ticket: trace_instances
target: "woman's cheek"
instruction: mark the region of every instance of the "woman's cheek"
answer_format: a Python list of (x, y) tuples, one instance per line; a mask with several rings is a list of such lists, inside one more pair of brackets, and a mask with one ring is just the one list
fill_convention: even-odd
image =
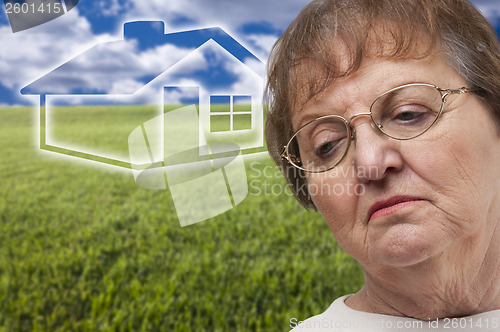
[(356, 185), (351, 180), (343, 178), (337, 174), (338, 173), (333, 170), (322, 173), (313, 173), (308, 178), (308, 189), (317, 207), (322, 211), (321, 207), (329, 210), (332, 206), (343, 211), (342, 207), (346, 204), (350, 204), (350, 202), (356, 195)]
[(320, 176), (324, 173), (315, 174), (309, 177), (308, 182), (312, 199), (316, 207), (320, 211), (331, 230), (337, 238), (341, 236), (345, 238), (345, 233), (352, 232), (356, 218), (356, 210), (357, 202), (360, 192), (362, 195), (365, 189), (350, 179), (341, 179), (337, 176), (330, 176), (325, 171), (326, 175)]

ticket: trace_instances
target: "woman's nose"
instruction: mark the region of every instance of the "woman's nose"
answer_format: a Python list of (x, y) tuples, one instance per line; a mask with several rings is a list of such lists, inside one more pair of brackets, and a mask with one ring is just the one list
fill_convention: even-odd
[(356, 168), (358, 178), (364, 182), (381, 180), (385, 178), (389, 173), (401, 170), (403, 166), (403, 158), (400, 152), (401, 141), (390, 138), (379, 131), (372, 122), (365, 121), (356, 125), (355, 130), (354, 150), (353, 163)]

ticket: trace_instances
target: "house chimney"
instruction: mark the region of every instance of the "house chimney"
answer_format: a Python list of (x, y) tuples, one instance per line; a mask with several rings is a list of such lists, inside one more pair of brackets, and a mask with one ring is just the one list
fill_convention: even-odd
[(131, 22), (126, 22), (124, 25), (124, 39), (127, 40), (134, 40), (134, 39), (138, 42), (141, 49), (154, 47), (163, 44), (165, 35), (165, 25), (163, 21), (135, 21)]

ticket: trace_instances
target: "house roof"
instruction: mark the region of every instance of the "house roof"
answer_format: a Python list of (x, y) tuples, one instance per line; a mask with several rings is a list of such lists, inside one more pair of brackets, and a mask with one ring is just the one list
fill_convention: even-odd
[[(116, 73), (119, 80), (132, 80), (140, 83), (144, 86), (189, 54), (210, 40), (214, 41), (242, 63), (252, 60), (262, 63), (260, 60), (221, 28), (210, 28), (164, 34), (164, 23), (160, 21), (136, 21), (124, 23), (124, 40), (102, 43), (95, 46), (67, 62), (23, 88), (20, 92), (25, 95), (70, 94), (107, 94), (111, 93), (118, 94), (132, 94), (141, 88), (136, 85), (122, 84), (117, 92), (113, 79), (101, 80), (98, 87), (90, 86), (84, 78), (90, 70), (99, 71), (99, 68), (91, 67), (93, 63), (92, 59), (107, 60), (99, 61), (102, 68), (101, 74), (110, 73)], [(157, 65), (144, 72), (130, 68), (130, 62), (139, 56), (156, 48), (170, 45), (178, 49), (182, 49), (182, 52), (170, 52), (167, 59), (158, 61)], [(133, 59), (128, 58), (129, 61), (121, 61), (124, 54), (120, 53), (130, 41), (134, 41)]]

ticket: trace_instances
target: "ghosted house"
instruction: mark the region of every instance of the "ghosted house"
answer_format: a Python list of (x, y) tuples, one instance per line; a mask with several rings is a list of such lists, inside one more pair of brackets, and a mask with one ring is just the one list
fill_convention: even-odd
[[(135, 21), (124, 24), (124, 40), (101, 43), (89, 49), (23, 88), (20, 92), (25, 95), (40, 95), (40, 148), (46, 150), (123, 167), (132, 168), (127, 149), (127, 137), (133, 129), (152, 118), (187, 105), (195, 105), (199, 116), (199, 139), (200, 146), (210, 142), (231, 142), (230, 146), (238, 146), (242, 154), (247, 154), (265, 151), (263, 132), (264, 117), (263, 97), (265, 65), (249, 51), (221, 28), (212, 28), (169, 33), (165, 34), (163, 21)], [(158, 127), (158, 135), (162, 136), (163, 127)], [(177, 142), (163, 142), (167, 145)]]

